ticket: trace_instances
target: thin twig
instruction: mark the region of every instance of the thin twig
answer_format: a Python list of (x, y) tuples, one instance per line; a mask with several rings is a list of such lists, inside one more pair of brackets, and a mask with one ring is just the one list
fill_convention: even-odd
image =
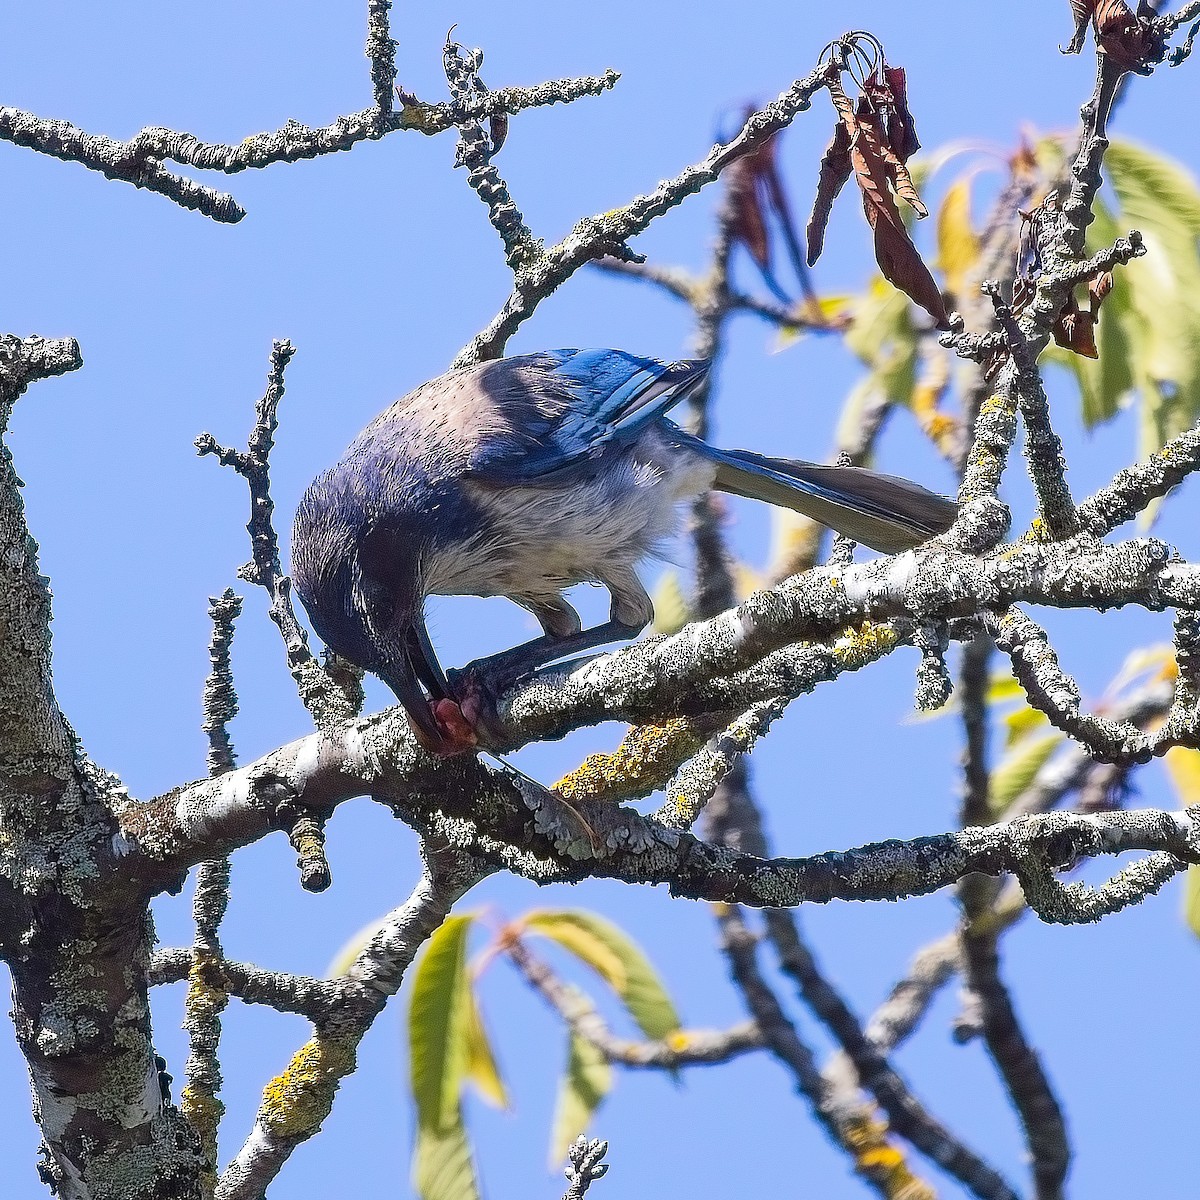
[(592, 1182), (603, 1177), (611, 1165), (602, 1161), (608, 1150), (608, 1142), (597, 1139), (589, 1140), (581, 1134), (568, 1149), (568, 1164), (564, 1172), (569, 1185), (562, 1200), (583, 1200)]
[(592, 1044), (611, 1062), (632, 1068), (673, 1070), (684, 1066), (721, 1064), (764, 1047), (763, 1036), (754, 1022), (744, 1022), (723, 1031), (707, 1030), (681, 1031), (664, 1040), (632, 1040), (616, 1035), (596, 1010), (589, 998), (581, 991), (558, 978), (546, 963), (537, 957), (519, 936), (506, 936), (503, 941), (504, 952), (529, 984), (546, 1000), (573, 1032)]
[[(218, 1054), (221, 1032), (221, 1015), (230, 997), (222, 981), (223, 952), (218, 932), (229, 902), (230, 858), (223, 857), (199, 864), (192, 909), (195, 931), (183, 1025), (190, 1039), (180, 1109), (198, 1135), (203, 1163), (200, 1174), (201, 1195), (211, 1197), (216, 1184), (218, 1129), (225, 1107), (219, 1096), (223, 1079)], [(209, 738), (208, 765), (213, 778), (236, 768), (236, 761), (227, 727), (238, 711), (229, 655), (235, 623), (243, 602), (229, 587), (221, 597), (210, 598), (209, 613), (213, 628), (209, 651), (211, 668), (205, 684), (202, 727)]]
[(319, 727), (328, 728), (358, 715), (350, 699), (316, 660), (308, 646), (307, 635), (297, 619), (290, 599), (290, 580), (282, 573), (277, 536), (272, 520), (274, 507), (270, 492), (270, 457), (278, 424), (278, 407), (284, 393), (284, 372), (295, 351), (289, 341), (274, 341), (266, 390), (256, 406), (254, 426), (245, 451), (229, 449), (216, 442), (212, 435), (204, 432), (194, 441), (199, 455), (215, 455), (223, 466), (231, 467), (248, 482), (252, 514), (247, 526), (253, 553), (252, 561), (239, 569), (239, 577), (266, 590), (270, 598), (270, 616), (281, 632), (290, 670), (303, 701)]

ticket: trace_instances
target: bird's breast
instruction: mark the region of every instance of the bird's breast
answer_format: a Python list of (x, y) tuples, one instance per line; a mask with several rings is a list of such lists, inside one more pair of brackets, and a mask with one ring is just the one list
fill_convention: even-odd
[(424, 568), (426, 591), (435, 594), (532, 596), (551, 595), (578, 582), (603, 581), (610, 570), (627, 569), (659, 550), (677, 529), (679, 503), (710, 487), (714, 469), (708, 461), (651, 430), (631, 446), (619, 447), (542, 486), (509, 486), (467, 485), (482, 520), (470, 536), (431, 545)]

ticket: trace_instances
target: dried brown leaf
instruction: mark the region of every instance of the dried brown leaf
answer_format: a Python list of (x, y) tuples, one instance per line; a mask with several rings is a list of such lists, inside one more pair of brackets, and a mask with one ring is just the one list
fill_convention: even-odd
[(1136, 14), (1124, 0), (1070, 0), (1076, 26), (1071, 42), (1064, 50), (1068, 53), (1077, 53), (1082, 49), (1087, 22), (1090, 17), (1095, 34), (1097, 46), (1114, 63), (1126, 70), (1144, 72), (1162, 57), (1164, 46), (1162, 36), (1156, 32), (1152, 19), (1153, 11), (1140, 4)]
[(1096, 315), (1094, 310), (1081, 310), (1073, 293), (1059, 314), (1052, 331), (1056, 344), (1084, 357), (1095, 359), (1099, 357), (1095, 339), (1095, 329)]
[(818, 188), (806, 234), (807, 240), (806, 263), (813, 266), (822, 252), (826, 225), (834, 201), (852, 172), (849, 149), (857, 125), (852, 104), (836, 79), (831, 81), (828, 88), (839, 117), (832, 139), (825, 151), (820, 164)]
[(1086, 34), (1086, 28), (1089, 20), (1093, 15), (1094, 0), (1070, 0), (1071, 7), (1075, 22), (1075, 28), (1070, 42), (1064, 50), (1065, 53), (1078, 54), (1082, 49)]
[(732, 230), (734, 241), (743, 244), (759, 268), (764, 271), (768, 270), (770, 260), (767, 226), (760, 202), (755, 178), (757, 167), (755, 160), (761, 150), (745, 155), (734, 162), (726, 171), (726, 180), (732, 215)]
[[(909, 237), (899, 213), (892, 189), (902, 187), (916, 195), (906, 170), (885, 142), (875, 114), (865, 114), (861, 104), (856, 116), (857, 136), (852, 139), (849, 153), (856, 180), (862, 192), (865, 215), (874, 232), (876, 260), (884, 277), (930, 313), (940, 328), (948, 328), (948, 317), (940, 289)], [(902, 172), (907, 184), (897, 178), (897, 167)], [(918, 213), (925, 209), (917, 197)]]
[(882, 84), (886, 87), (888, 98), (886, 128), (888, 144), (900, 160), (905, 163), (920, 149), (913, 116), (908, 106), (906, 73), (903, 67), (892, 67), (885, 64), (882, 68)]

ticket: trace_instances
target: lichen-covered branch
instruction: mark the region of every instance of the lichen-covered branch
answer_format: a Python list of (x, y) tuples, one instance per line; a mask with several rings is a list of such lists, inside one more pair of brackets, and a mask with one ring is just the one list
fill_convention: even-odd
[[(230, 861), (226, 856), (199, 864), (193, 901), (195, 929), (193, 956), (185, 1005), (184, 1027), (189, 1037), (189, 1053), (185, 1068), (185, 1083), (180, 1102), (181, 1112), (198, 1133), (205, 1162), (200, 1181), (203, 1196), (211, 1197), (216, 1180), (218, 1126), (225, 1109), (219, 1097), (222, 1080), (218, 1051), (221, 1033), (221, 1014), (228, 1002), (228, 993), (222, 985), (219, 966), (223, 956), (219, 933), (229, 900)], [(204, 687), (202, 728), (209, 738), (208, 764), (211, 777), (219, 775), (237, 766), (227, 726), (238, 710), (230, 659), (234, 623), (241, 611), (242, 600), (227, 588), (221, 597), (210, 597), (209, 613), (213, 628), (209, 649), (211, 668)]]
[(444, 920), (454, 902), (487, 871), (455, 851), (425, 847), (426, 871), (406, 903), (386, 917), (361, 953), (340, 987), (340, 1003), (317, 1023), (312, 1037), (295, 1053), (287, 1067), (266, 1085), (252, 1132), (219, 1179), (215, 1200), (259, 1200), (297, 1146), (317, 1133), (331, 1110), (340, 1081), (355, 1069), (357, 1046), (390, 996), (394, 994), (421, 946)]
[(455, 357), (454, 368), (501, 356), (508, 338), (531, 316), (538, 304), (586, 263), (610, 255), (627, 258), (627, 240), (645, 230), (651, 222), (715, 179), (736, 158), (789, 124), (798, 113), (810, 107), (811, 97), (824, 85), (832, 68), (826, 64), (796, 82), (776, 100), (750, 116), (737, 136), (726, 144), (715, 146), (706, 158), (660, 184), (653, 192), (636, 198), (625, 206), (581, 220), (567, 237), (530, 260), (517, 272), (512, 293), (494, 320)]
[(1013, 365), (1012, 378), (1026, 431), (1026, 456), (1039, 507), (1039, 518), (1048, 536), (1055, 539), (1068, 536), (1075, 531), (1074, 503), (1065, 478), (1066, 467), (1061, 442), (1052, 425), (1046, 393), (1031, 350), (1012, 309), (1003, 301), (999, 285), (993, 281), (986, 281), (983, 288), (993, 301), (996, 321), (1004, 336)]
[(270, 615), (282, 635), (290, 671), (303, 701), (320, 728), (351, 719), (358, 712), (353, 699), (316, 660), (308, 646), (307, 636), (296, 616), (290, 599), (290, 581), (281, 568), (277, 536), (272, 521), (274, 506), (270, 493), (270, 457), (278, 424), (278, 407), (284, 393), (284, 372), (295, 351), (289, 341), (274, 341), (266, 390), (256, 406), (255, 423), (245, 451), (225, 448), (206, 432), (195, 439), (198, 454), (216, 456), (223, 466), (231, 467), (247, 481), (252, 512), (247, 526), (252, 548), (252, 560), (238, 571), (241, 578), (266, 590), (270, 598)]
[[(338, 982), (297, 975), (222, 958), (212, 969), (218, 973), (222, 990), (246, 1004), (255, 1004), (306, 1017), (316, 1023), (329, 1019), (343, 1001), (343, 989)], [(195, 949), (189, 948), (158, 949), (153, 952), (147, 972), (149, 986), (159, 986), (187, 980), (196, 960)]]
[(1077, 515), (1080, 527), (1097, 537), (1103, 537), (1119, 526), (1137, 517), (1155, 500), (1159, 499), (1200, 468), (1200, 426), (1195, 426), (1171, 439), (1158, 451), (1151, 454), (1148, 459), (1123, 470), (1110, 483), (1079, 505)]
[[(28, 1066), (35, 1114), (43, 1137), (41, 1174), (63, 1200), (93, 1200), (118, 1194), (131, 1200), (195, 1200), (199, 1165), (195, 1134), (162, 1094), (153, 1050), (145, 988), (139, 980), (151, 941), (143, 892), (119, 867), (111, 805), (117, 782), (81, 757), (74, 734), (57, 707), (51, 679), (48, 582), (38, 571), (37, 548), (27, 529), (18, 479), (6, 446), (0, 445), (0, 708), (0, 952), (13, 975), (12, 1010), (18, 1044)], [(31, 382), (78, 368), (81, 356), (73, 339), (0, 337), (0, 435), (6, 430), (13, 405)]]
[[(563, 666), (544, 671), (501, 701), (498, 727), (510, 747), (533, 737), (556, 737), (581, 724), (616, 718), (640, 721), (653, 717), (745, 707), (766, 695), (804, 692), (812, 681), (838, 674), (843, 654), (870, 659), (866, 642), (875, 637), (905, 641), (903, 622), (917, 612), (927, 619), (951, 620), (1022, 602), (1064, 608), (1137, 604), (1156, 611), (1167, 607), (1200, 608), (1200, 569), (1177, 561), (1169, 545), (1150, 537), (1103, 545), (1085, 536), (1051, 544), (1017, 543), (982, 558), (933, 543), (902, 555), (846, 567), (828, 565), (788, 579), (777, 588), (755, 594), (736, 609), (693, 624), (673, 636), (652, 638), (579, 667)], [(777, 690), (745, 693), (737, 684), (742, 670), (748, 683)], [(848, 628), (859, 630), (830, 645), (815, 644)], [(796, 650), (771, 657), (787, 645)]]
[(1046, 632), (1017, 608), (1002, 610), (988, 621), (999, 647), (1009, 655), (1016, 676), (1031, 703), (1055, 725), (1088, 749), (1094, 758), (1105, 762), (1142, 763), (1178, 744), (1193, 745), (1200, 737), (1196, 698), (1184, 689), (1179, 692), (1163, 726), (1149, 734), (1135, 722), (1082, 711), (1080, 690), (1075, 680), (1061, 669)]
[[(539, 253), (541, 248), (522, 216), (492, 160), (502, 144), (506, 126), (493, 121), (490, 138), (479, 121), (468, 121), (460, 126), (455, 165), (466, 168), (469, 185), (486, 204), (490, 221), (502, 240), (508, 265), (515, 272)], [(463, 48), (448, 37), (443, 52), (443, 66), (453, 99), (460, 102), (473, 95), (486, 95), (488, 90), (479, 76), (484, 54), (478, 48), (464, 54)]]
[(755, 704), (679, 766), (667, 785), (665, 802), (652, 815), (668, 828), (686, 830), (692, 827), (721, 782), (741, 759), (747, 754), (786, 708), (786, 700), (779, 696)]
[(570, 1185), (562, 1200), (583, 1200), (592, 1182), (603, 1177), (610, 1166), (602, 1160), (609, 1150), (607, 1141), (596, 1139), (589, 1140), (582, 1135), (568, 1148), (569, 1161), (564, 1173)]
[(0, 138), (61, 160), (75, 162), (108, 178), (149, 190), (222, 223), (237, 223), (246, 213), (233, 196), (166, 169), (164, 162), (230, 174), (347, 151), (364, 140), (376, 140), (392, 132), (407, 130), (430, 135), (480, 119), (499, 119), (529, 108), (569, 102), (586, 95), (595, 95), (614, 83), (617, 74), (550, 81), (534, 87), (515, 87), (459, 98), (451, 103), (426, 103), (403, 93), (399, 110), (394, 109), (395, 49), (388, 22), (390, 0), (368, 0), (366, 52), (370, 65), (374, 105), (339, 117), (327, 126), (312, 128), (291, 119), (278, 130), (254, 134), (234, 144), (208, 143), (190, 134), (151, 125), (126, 141), (87, 132), (65, 120), (44, 118), (16, 108), (0, 106)]

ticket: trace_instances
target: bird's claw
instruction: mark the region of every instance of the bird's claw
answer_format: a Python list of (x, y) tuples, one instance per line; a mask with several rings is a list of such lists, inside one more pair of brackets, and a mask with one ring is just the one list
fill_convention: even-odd
[(464, 669), (448, 671), (448, 678), (462, 718), (471, 725), (481, 744), (502, 742), (498, 713), (499, 699), (533, 673), (527, 661), (518, 661), (501, 653), (488, 658), (479, 660)]

